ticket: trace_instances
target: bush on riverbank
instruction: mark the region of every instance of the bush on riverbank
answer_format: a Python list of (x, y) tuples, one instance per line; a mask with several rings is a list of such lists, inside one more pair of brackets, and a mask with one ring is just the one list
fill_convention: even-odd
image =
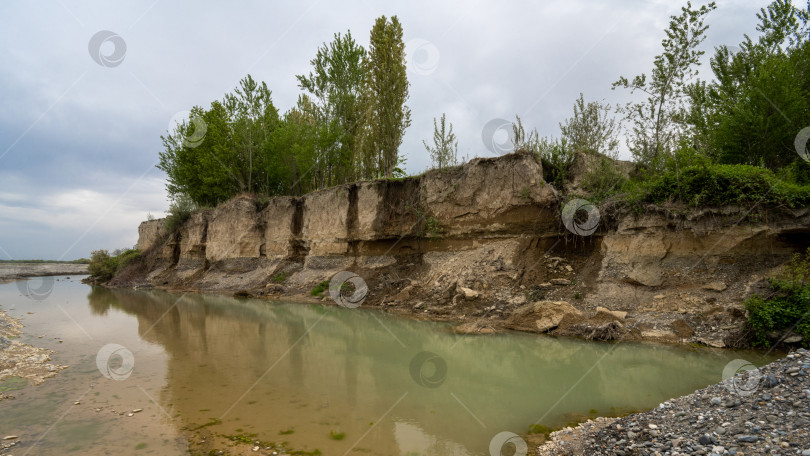
[(810, 341), (810, 247), (804, 255), (795, 254), (789, 265), (785, 268), (785, 272), (777, 278), (769, 279), (773, 293), (770, 297), (753, 296), (746, 301), (745, 306), (749, 313), (748, 327), (752, 330), (754, 337), (753, 346), (770, 346), (769, 333), (791, 331), (803, 337), (802, 345), (807, 346)]
[(197, 207), (193, 201), (189, 197), (182, 195), (175, 199), (173, 203), (170, 206), (167, 216), (164, 221), (164, 227), (167, 233), (170, 233), (174, 231), (184, 224), (190, 217), (193, 212)]
[(92, 252), (88, 270), (93, 278), (99, 281), (106, 281), (111, 279), (115, 274), (123, 269), (128, 264), (140, 257), (140, 252), (136, 249), (120, 249), (113, 251), (112, 255), (106, 250), (97, 250)]

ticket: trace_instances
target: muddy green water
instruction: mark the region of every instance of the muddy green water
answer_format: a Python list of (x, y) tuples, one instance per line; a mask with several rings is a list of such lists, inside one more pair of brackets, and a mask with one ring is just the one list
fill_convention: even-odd
[[(54, 361), (71, 366), (43, 385), (12, 391), (17, 399), (0, 402), (0, 435), (19, 435), (21, 443), (12, 454), (186, 454), (195, 427), (221, 435), (252, 434), (263, 441), (287, 441), (292, 448), (332, 455), (487, 455), (490, 439), (503, 430), (522, 434), (535, 422), (551, 427), (588, 417), (655, 407), (661, 402), (719, 381), (726, 363), (740, 357), (760, 366), (771, 359), (757, 354), (643, 344), (602, 344), (517, 333), (481, 336), (453, 335), (445, 324), (415, 321), (363, 309), (239, 299), (224, 296), (94, 288), (61, 277), (45, 301), (23, 297), (15, 283), (0, 285), (0, 306), (26, 324), (22, 341), (56, 350)], [(135, 361), (129, 376), (120, 356), (112, 355), (107, 366), (122, 379), (107, 379), (97, 365), (98, 350), (110, 343), (125, 347)], [(423, 351), (435, 354), (421, 364), (413, 359)], [(140, 408), (144, 410), (131, 416), (119, 413)]]

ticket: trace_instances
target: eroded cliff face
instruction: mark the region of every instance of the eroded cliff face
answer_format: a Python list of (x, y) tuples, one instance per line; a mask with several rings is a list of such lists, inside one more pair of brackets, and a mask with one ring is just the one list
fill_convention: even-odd
[(112, 286), (143, 286), (235, 292), (286, 299), (308, 299), (313, 286), (347, 269), (361, 276), (370, 287), (364, 305), (383, 307), (389, 311), (457, 321), (459, 332), (489, 332), (504, 328), (604, 339), (640, 339), (679, 342), (698, 341), (715, 346), (731, 343), (744, 322), (743, 300), (760, 281), (789, 259), (791, 254), (810, 245), (810, 209), (726, 208), (671, 212), (652, 207), (642, 214), (622, 213), (603, 214), (598, 231), (589, 237), (568, 233), (561, 220), (561, 196), (542, 179), (542, 168), (529, 153), (520, 152), (496, 158), (476, 159), (462, 167), (399, 180), (363, 182), (327, 189), (300, 197), (278, 197), (264, 203), (249, 197), (238, 197), (212, 210), (197, 212), (175, 233), (164, 233), (161, 219), (140, 224), (138, 248), (145, 251), (145, 266), (113, 279)]

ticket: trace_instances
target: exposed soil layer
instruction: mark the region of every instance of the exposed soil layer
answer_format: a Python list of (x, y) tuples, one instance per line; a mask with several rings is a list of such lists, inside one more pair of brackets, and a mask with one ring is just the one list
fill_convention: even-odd
[(165, 234), (162, 219), (141, 223), (138, 245), (145, 255), (114, 278), (109, 286), (228, 292), (271, 299), (304, 300), (325, 299), (330, 293), (317, 285), (346, 270), (358, 275), (369, 288), (362, 304), (427, 319), (456, 321), (460, 332), (484, 333), (508, 329), (579, 337), (596, 340), (645, 340), (674, 343), (698, 343), (716, 347), (745, 345), (746, 341), (744, 299), (763, 288), (765, 278), (775, 274), (793, 253), (810, 247), (810, 208), (748, 207), (691, 208), (650, 206), (640, 213), (603, 206), (596, 231), (587, 236), (565, 228), (587, 222), (576, 218), (570, 223), (560, 214), (565, 201), (543, 178), (542, 167), (530, 153), (519, 152), (496, 158), (476, 159), (458, 168), (431, 171), (414, 178), (353, 183), (298, 197), (275, 197), (265, 204), (249, 196), (240, 196), (214, 209), (198, 211), (176, 231)]

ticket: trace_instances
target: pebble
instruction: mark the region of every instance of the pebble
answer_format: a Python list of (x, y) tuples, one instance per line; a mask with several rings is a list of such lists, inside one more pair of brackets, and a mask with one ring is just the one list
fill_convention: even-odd
[[(686, 396), (669, 400), (649, 411), (611, 420), (607, 423), (596, 425), (599, 419), (585, 423), (576, 429), (560, 431), (560, 440), (553, 433), (550, 442), (538, 448), (538, 455), (572, 454), (594, 456), (621, 455), (662, 456), (670, 455), (721, 456), (744, 456), (774, 454), (810, 456), (810, 360), (810, 352), (802, 349), (791, 353), (789, 357), (774, 362), (758, 369), (762, 381), (741, 395), (726, 382), (715, 384)], [(582, 447), (575, 452), (565, 451), (572, 441), (581, 442)]]
[(702, 435), (698, 438), (698, 442), (702, 445), (708, 445), (712, 443), (711, 438), (709, 435), (705, 434), (703, 435)]

